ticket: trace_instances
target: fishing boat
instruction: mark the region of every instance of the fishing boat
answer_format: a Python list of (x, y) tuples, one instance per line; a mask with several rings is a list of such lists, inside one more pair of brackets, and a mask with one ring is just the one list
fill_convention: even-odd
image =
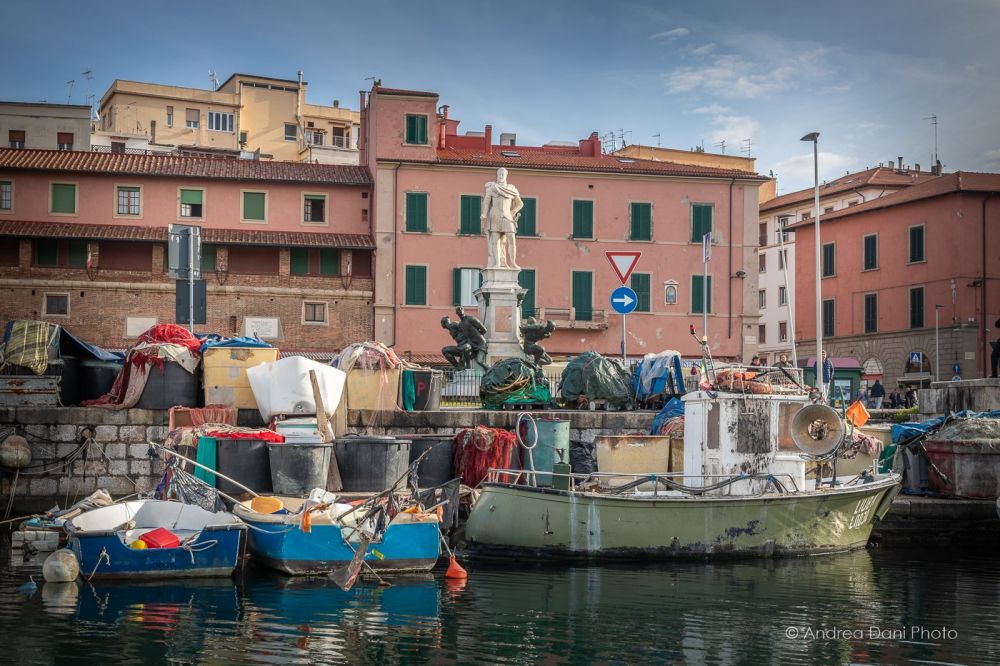
[(843, 443), (846, 426), (840, 415), (825, 405), (813, 404), (805, 391), (775, 387), (757, 392), (699, 390), (685, 395), (683, 473), (623, 474), (610, 470), (589, 475), (553, 474), (548, 487), (531, 482), (533, 475), (523, 470), (491, 470), (465, 524), (470, 555), (518, 555), (580, 559), (764, 557), (826, 553), (865, 547), (875, 521), (884, 517), (900, 487), (899, 475), (879, 472), (876, 466), (853, 477), (806, 479), (806, 465), (834, 458)]
[[(150, 499), (141, 499), (112, 505), (81, 513), (65, 523), (65, 529), (69, 536), (69, 545), (79, 561), (81, 574), (86, 577), (101, 578), (127, 577), (132, 578), (230, 576), (237, 566), (247, 526), (231, 513), (209, 511), (198, 506), (174, 501)], [(155, 540), (166, 534), (169, 540)]]
[[(436, 565), (440, 552), (439, 516), (434, 512), (421, 511), (417, 507), (388, 516), (385, 505), (374, 502), (356, 505), (335, 503), (327, 492), (324, 501), (317, 504), (301, 498), (276, 497), (282, 507), (278, 512), (266, 513), (253, 510), (253, 499), (236, 504), (233, 512), (250, 527), (248, 549), (253, 560), (288, 575), (330, 574), (348, 567), (354, 562), (380, 574), (429, 571)], [(357, 556), (358, 549), (363, 550), (363, 555)]]

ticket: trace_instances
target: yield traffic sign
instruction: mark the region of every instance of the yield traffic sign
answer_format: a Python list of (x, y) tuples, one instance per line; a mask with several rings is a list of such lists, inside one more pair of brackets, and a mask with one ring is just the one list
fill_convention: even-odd
[(641, 255), (641, 252), (635, 251), (606, 251), (606, 256), (611, 264), (621, 283), (625, 284), (636, 265)]
[(610, 299), (612, 308), (619, 314), (628, 314), (634, 311), (637, 306), (637, 295), (632, 289), (626, 286), (622, 286), (615, 289), (612, 293)]

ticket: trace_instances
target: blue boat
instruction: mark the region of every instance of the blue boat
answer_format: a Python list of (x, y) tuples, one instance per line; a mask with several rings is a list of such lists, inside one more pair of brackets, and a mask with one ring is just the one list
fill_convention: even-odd
[[(211, 512), (197, 506), (173, 501), (146, 499), (116, 504), (86, 512), (67, 521), (65, 528), (69, 536), (69, 545), (79, 561), (81, 576), (99, 578), (133, 578), (230, 576), (238, 564), (247, 526), (229, 512)], [(130, 546), (144, 534), (157, 528), (165, 528), (178, 537), (180, 545), (173, 547), (136, 549)]]
[[(263, 565), (290, 575), (309, 575), (328, 574), (348, 566), (355, 556), (357, 547), (362, 543), (362, 533), (374, 533), (374, 525), (357, 525), (357, 512), (333, 521), (352, 506), (332, 503), (329, 509), (312, 513), (310, 531), (302, 530), (300, 511), (305, 500), (298, 498), (279, 497), (284, 506), (283, 512), (266, 514), (253, 511), (250, 500), (234, 506), (234, 514), (249, 525), (248, 548), (253, 560)], [(367, 544), (363, 560), (379, 574), (425, 572), (434, 568), (440, 553), (439, 517), (434, 512), (400, 513), (393, 517), (379, 539)]]

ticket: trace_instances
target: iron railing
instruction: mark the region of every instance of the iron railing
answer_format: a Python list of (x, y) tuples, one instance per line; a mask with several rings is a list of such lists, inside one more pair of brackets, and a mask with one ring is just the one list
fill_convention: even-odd
[[(484, 372), (480, 369), (460, 371), (450, 368), (444, 371), (442, 394), (440, 403), (442, 407), (461, 407), (478, 409), (482, 408), (482, 401), (480, 395), (480, 389)], [(543, 371), (545, 376), (549, 383), (550, 391), (554, 399), (558, 397), (558, 390), (561, 379), (561, 372), (547, 372)]]

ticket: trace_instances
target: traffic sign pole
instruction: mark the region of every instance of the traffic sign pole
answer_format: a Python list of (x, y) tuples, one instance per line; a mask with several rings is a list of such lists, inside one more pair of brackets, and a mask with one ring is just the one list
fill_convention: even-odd
[(626, 314), (622, 314), (622, 341), (621, 346), (623, 366), (626, 362), (626, 357), (627, 359), (626, 350)]

